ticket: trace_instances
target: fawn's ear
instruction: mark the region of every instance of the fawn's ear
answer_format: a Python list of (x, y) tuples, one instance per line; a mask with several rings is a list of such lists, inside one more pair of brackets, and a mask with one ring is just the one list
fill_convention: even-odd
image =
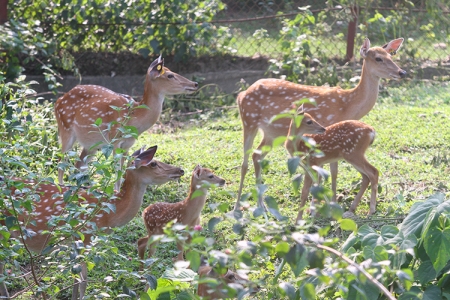
[(140, 168), (141, 166), (145, 166), (149, 164), (152, 161), (155, 154), (157, 150), (157, 146), (156, 145), (149, 148), (145, 151), (139, 154), (136, 158), (134, 162), (135, 168)]
[(389, 54), (394, 55), (395, 55), (398, 50), (401, 46), (404, 40), (403, 38), (399, 38), (394, 40), (393, 40), (386, 44), (382, 46)]
[(194, 169), (194, 176), (197, 178), (199, 178), (202, 172), (202, 168), (201, 165), (197, 164), (195, 168)]
[(149, 68), (147, 72), (148, 72), (151, 78), (156, 78), (164, 74), (164, 60), (161, 55), (154, 61), (153, 61)]
[(366, 38), (363, 43), (363, 44), (360, 49), (360, 54), (362, 58), (366, 58), (368, 50), (370, 49), (370, 40), (367, 38)]

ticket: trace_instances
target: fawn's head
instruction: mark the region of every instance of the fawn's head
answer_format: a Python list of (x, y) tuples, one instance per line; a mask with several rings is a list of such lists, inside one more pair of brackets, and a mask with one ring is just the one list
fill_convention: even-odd
[(189, 94), (195, 92), (198, 88), (198, 83), (190, 80), (176, 73), (169, 70), (168, 68), (164, 67), (164, 59), (159, 56), (156, 60), (152, 62), (147, 72), (147, 76), (151, 81), (156, 82), (157, 80), (157, 89), (164, 90), (164, 94), (169, 95), (173, 95), (186, 93)]
[(177, 180), (184, 175), (184, 171), (180, 168), (153, 159), (155, 152), (156, 154), (157, 146), (153, 146), (144, 151), (144, 147), (138, 150), (132, 154), (135, 158), (132, 164), (132, 168), (127, 171), (132, 172), (137, 174), (145, 183), (155, 185), (160, 185), (172, 180)]
[[(305, 112), (302, 105), (298, 108), (296, 113), (296, 117), (292, 119), (289, 130), (291, 135), (295, 135), (299, 137), (303, 136), (305, 134), (323, 134), (327, 129), (321, 125), (309, 114)], [(298, 116), (302, 117), (301, 120)]]
[(392, 55), (395, 55), (398, 50), (401, 46), (404, 40), (403, 38), (393, 40), (386, 44), (381, 47), (376, 47), (370, 48), (370, 40), (366, 38), (360, 50), (361, 57), (365, 59), (365, 64), (367, 68), (369, 68), (372, 73), (381, 78), (397, 80), (401, 78), (405, 78), (407, 74), (406, 71), (402, 70), (392, 59)]
[(226, 181), (223, 178), (219, 177), (213, 173), (211, 169), (201, 167), (200, 165), (197, 165), (194, 169), (192, 176), (192, 183), (196, 185), (201, 185), (205, 183), (211, 184), (215, 184), (221, 186), (225, 185)]

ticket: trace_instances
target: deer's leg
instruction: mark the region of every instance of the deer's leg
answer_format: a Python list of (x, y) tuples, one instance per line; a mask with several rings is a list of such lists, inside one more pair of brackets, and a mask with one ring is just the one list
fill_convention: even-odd
[(349, 162), (362, 174), (363, 178), (361, 185), (360, 191), (359, 191), (350, 207), (350, 211), (354, 212), (359, 204), (362, 197), (370, 181), (371, 187), (371, 192), (370, 207), (369, 214), (374, 214), (376, 210), (376, 202), (378, 186), (378, 179), (379, 173), (377, 169), (367, 161), (363, 154), (363, 156), (355, 156), (349, 159), (345, 158)]
[[(63, 154), (63, 160), (65, 160), (65, 156), (64, 154), (72, 148), (76, 140), (76, 136), (74, 135), (72, 131), (63, 129), (64, 128), (58, 128), (58, 133), (59, 139), (61, 143), (61, 151)], [(64, 170), (62, 169), (58, 169), (58, 180), (60, 184), (63, 184), (63, 180)], [(63, 126), (58, 126), (61, 127)]]
[(147, 237), (140, 238), (137, 243), (138, 245), (138, 254), (140, 259), (143, 260), (145, 256), (145, 254), (147, 247), (149, 236), (145, 236)]
[(332, 162), (334, 163), (330, 163), (330, 169), (332, 184), (332, 190), (333, 194), (332, 199), (333, 202), (336, 202), (337, 181), (338, 167), (338, 162)]
[[(255, 170), (256, 184), (261, 184), (262, 182), (262, 178), (261, 174), (262, 170), (261, 167), (261, 163), (264, 159), (267, 154), (267, 152), (261, 152), (261, 150), (264, 146), (269, 145), (267, 146), (272, 146), (273, 140), (273, 138), (264, 136), (263, 140), (262, 140), (257, 149), (258, 150), (253, 153), (252, 157)], [(258, 207), (262, 207), (265, 208), (262, 195), (258, 195)]]
[(301, 220), (302, 220), (303, 213), (305, 209), (305, 204), (309, 195), (310, 190), (312, 183), (313, 182), (311, 177), (306, 173), (305, 173), (303, 186), (300, 198), (301, 199), (300, 204), (298, 215), (296, 221), (296, 223)]
[[(6, 285), (4, 281), (3, 280), (0, 284), (0, 295), (2, 299), (10, 299), (9, 294), (7, 290)], [(4, 276), (3, 271), (4, 273), (4, 263), (2, 262), (0, 262), (0, 276)]]
[(75, 166), (79, 169), (87, 165), (88, 162), (92, 160), (92, 157), (91, 157), (95, 152), (95, 150), (88, 150), (85, 148), (83, 148), (78, 161), (75, 164)]
[(238, 198), (234, 209), (238, 211), (240, 204), (240, 200), (242, 193), (242, 191), (246, 174), (248, 170), (248, 168), (249, 152), (253, 144), (255, 137), (257, 133), (257, 128), (247, 129), (244, 125), (244, 132), (243, 130), (244, 140), (244, 155), (243, 162), (241, 168), (241, 175), (239, 188), (238, 193)]

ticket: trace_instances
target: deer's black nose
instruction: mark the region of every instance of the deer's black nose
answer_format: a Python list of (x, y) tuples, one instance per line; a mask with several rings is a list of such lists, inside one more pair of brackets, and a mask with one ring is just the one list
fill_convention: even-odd
[(179, 173), (182, 175), (184, 175), (184, 173), (185, 173), (183, 169), (179, 169)]
[(198, 87), (198, 83), (196, 82), (194, 82), (194, 86), (197, 88)]
[(403, 70), (401, 70), (400, 69), (399, 74), (401, 78), (405, 78), (407, 74), (407, 72)]

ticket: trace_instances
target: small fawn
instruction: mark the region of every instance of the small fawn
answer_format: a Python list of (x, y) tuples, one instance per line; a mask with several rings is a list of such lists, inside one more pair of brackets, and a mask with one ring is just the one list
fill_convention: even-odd
[[(245, 288), (249, 287), (249, 293), (254, 294), (258, 292), (260, 288), (247, 279), (232, 271), (229, 268), (226, 273), (221, 275), (216, 272), (215, 271), (212, 266), (207, 265), (206, 261), (202, 258), (201, 264), (198, 270), (199, 278), (199, 282), (197, 290), (197, 295), (201, 297), (205, 300), (221, 299), (230, 298), (227, 294), (227, 291), (225, 285), (232, 285), (234, 289), (238, 289), (241, 290)], [(208, 278), (211, 279), (215, 279), (219, 282), (214, 284), (210, 284), (207, 282), (201, 282)]]
[[(132, 154), (135, 158), (131, 166), (125, 173), (125, 178), (120, 192), (116, 194), (114, 199), (98, 198), (86, 190), (82, 190), (78, 192), (79, 203), (96, 205), (101, 202), (110, 202), (116, 206), (115, 212), (106, 213), (102, 212), (92, 216), (77, 216), (81, 224), (91, 217), (90, 222), (86, 223), (85, 244), (89, 244), (92, 236), (90, 232), (94, 222), (97, 228), (105, 228), (107, 232), (111, 232), (110, 228), (123, 226), (133, 219), (142, 205), (144, 194), (148, 185), (159, 185), (169, 181), (179, 179), (185, 172), (181, 169), (153, 159), (158, 147), (154, 146), (145, 151), (139, 150)], [(55, 225), (47, 224), (53, 217), (68, 213), (63, 196), (70, 187), (39, 183), (37, 187), (35, 182), (17, 179), (13, 181), (23, 181), (26, 187), (32, 190), (35, 189), (40, 198), (40, 202), (35, 202), (33, 211), (18, 216), (19, 224), (34, 234), (31, 238), (27, 238), (23, 241), (31, 251), (41, 253), (50, 240), (50, 234), (42, 232), (46, 230), (51, 232)], [(87, 271), (85, 263), (82, 267), (80, 287), (80, 300), (84, 297), (86, 286)], [(78, 281), (74, 286), (72, 299), (78, 299)], [(0, 282), (0, 292), (7, 295), (5, 282)], [(25, 196), (16, 190), (11, 193), (15, 199)], [(13, 230), (11, 237), (20, 238), (19, 232)], [(6, 211), (0, 211), (0, 217), (6, 215)], [(5, 225), (4, 220), (0, 219), (0, 224)], [(0, 261), (0, 271), (4, 264)], [(5, 203), (12, 206), (7, 199)], [(81, 232), (85, 230), (80, 227)]]
[[(198, 88), (198, 84), (164, 67), (164, 59), (160, 57), (152, 62), (147, 72), (144, 85), (144, 92), (142, 101), (136, 102), (128, 95), (116, 93), (104, 87), (93, 85), (79, 85), (73, 88), (57, 100), (54, 107), (62, 153), (69, 151), (77, 140), (83, 148), (79, 160), (75, 165), (78, 168), (84, 166), (95, 152), (100, 149), (103, 143), (110, 142), (114, 139), (120, 137), (118, 123), (123, 122), (129, 113), (131, 117), (125, 125), (135, 127), (139, 135), (154, 125), (159, 118), (161, 113), (164, 99), (166, 95), (187, 94), (195, 92)], [(127, 150), (136, 142), (134, 137), (121, 138), (114, 144), (114, 148), (120, 148)], [(98, 117), (102, 119), (101, 131), (93, 125)], [(61, 184), (63, 181), (63, 170), (59, 168), (58, 179)], [(112, 121), (117, 123), (112, 123), (111, 130), (105, 134), (105, 130)], [(115, 187), (119, 189), (119, 182)], [(141, 108), (144, 104), (147, 108)], [(116, 110), (116, 106), (122, 110)]]
[[(336, 162), (343, 159), (349, 163), (359, 171), (363, 178), (360, 189), (349, 209), (352, 213), (355, 211), (369, 183), (371, 183), (371, 194), (369, 215), (375, 213), (379, 171), (365, 159), (365, 153), (369, 146), (373, 143), (375, 136), (375, 132), (374, 128), (362, 122), (354, 120), (342, 121), (324, 128), (307, 113), (300, 108), (298, 113), (304, 115), (301, 125), (297, 128), (292, 120), (289, 129), (288, 137), (295, 136), (294, 141), (289, 138), (286, 141), (285, 146), (291, 156), (298, 152), (308, 152), (309, 148), (306, 145), (301, 136), (309, 137), (313, 139), (323, 153), (323, 156), (313, 156), (309, 157), (309, 164), (320, 166), (327, 163)], [(301, 197), (300, 209), (297, 217), (296, 222), (302, 219), (303, 210), (312, 184), (312, 178), (306, 171)], [(311, 130), (311, 126), (305, 126), (305, 119), (309, 122), (315, 123), (316, 128), (318, 126), (322, 127), (323, 134), (317, 134), (317, 129)]]
[[(197, 165), (192, 174), (189, 195), (183, 201), (175, 203), (169, 203), (163, 202), (155, 203), (149, 206), (143, 211), (142, 216), (148, 235), (138, 240), (138, 251), (140, 259), (144, 259), (145, 252), (148, 245), (148, 241), (152, 236), (164, 234), (164, 226), (169, 222), (175, 220), (179, 223), (192, 227), (196, 225), (200, 224), (200, 215), (206, 201), (208, 186), (207, 184), (216, 184), (223, 187), (225, 180), (217, 176), (209, 169)], [(156, 249), (156, 242), (149, 244), (149, 258), (153, 255)], [(180, 252), (177, 257), (177, 260), (183, 260), (183, 245), (178, 243), (178, 248)]]

